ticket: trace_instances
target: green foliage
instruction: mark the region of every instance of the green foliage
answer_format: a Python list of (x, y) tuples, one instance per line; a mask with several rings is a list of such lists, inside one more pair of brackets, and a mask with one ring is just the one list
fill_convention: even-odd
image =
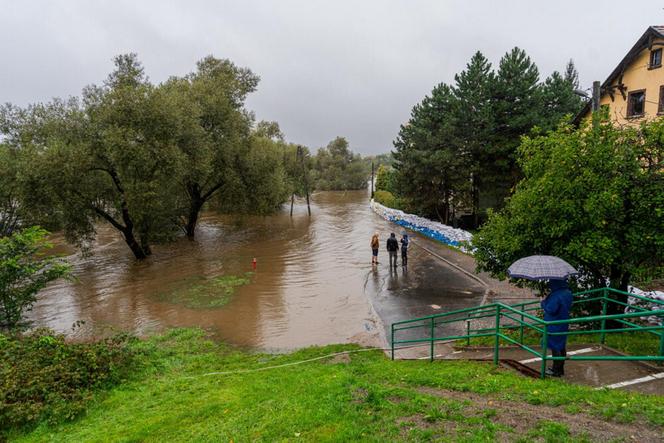
[[(277, 147), (257, 140), (263, 135), (279, 139), (282, 135), (276, 122), (259, 122), (256, 133), (257, 137), (252, 138), (250, 132), (253, 117), (244, 107), (244, 102), (248, 94), (255, 91), (259, 78), (248, 69), (238, 67), (230, 61), (209, 56), (197, 62), (197, 70), (184, 77), (173, 77), (158, 88), (169, 101), (173, 102), (178, 110), (177, 123), (174, 127), (182, 160), (178, 165), (179, 188), (178, 223), (187, 236), (194, 237), (199, 215), (205, 204), (209, 203), (221, 211), (241, 212), (254, 207), (258, 213), (273, 210), (284, 200), (281, 161)], [(272, 187), (273, 192), (265, 192)]]
[(538, 125), (545, 129), (552, 129), (569, 113), (575, 110), (579, 110), (582, 104), (581, 97), (574, 92), (579, 88), (578, 75), (572, 61), (570, 59), (564, 74), (554, 71), (545, 81), (541, 86), (542, 111), (543, 113), (542, 118)]
[(353, 190), (366, 188), (370, 172), (359, 154), (353, 154), (349, 147), (347, 140), (342, 137), (338, 137), (330, 142), (326, 148), (322, 148), (318, 150), (315, 160), (315, 168), (316, 172), (315, 183), (315, 188), (323, 190)]
[(315, 160), (311, 155), (308, 148), (304, 146), (292, 144), (283, 144), (283, 162), (289, 190), (289, 194), (302, 197), (311, 192), (315, 189), (314, 171), (313, 171)]
[[(336, 345), (303, 349), (289, 354), (265, 354), (245, 352), (205, 340), (203, 330), (174, 330), (132, 346), (149, 354), (149, 365), (137, 371), (133, 379), (115, 388), (92, 405), (79, 421), (52, 426), (43, 424), (29, 434), (16, 432), (10, 436), (17, 441), (139, 441), (143, 440), (276, 441), (294, 440), (313, 441), (388, 441), (442, 439), (471, 441), (532, 440), (534, 435), (578, 438), (578, 418), (565, 410), (583, 411), (585, 426), (602, 427), (607, 422), (635, 421), (634, 427), (647, 421), (648, 429), (659, 431), (664, 425), (664, 401), (663, 397), (616, 390), (598, 390), (555, 380), (530, 379), (485, 363), (456, 361), (435, 362), (415, 361), (391, 361), (380, 351), (364, 351), (349, 355), (347, 360), (327, 358), (302, 364), (295, 363), (337, 352), (359, 350), (356, 345)], [(537, 405), (554, 407), (557, 425), (537, 420), (514, 427), (514, 415), (533, 414), (545, 419), (552, 410)], [(234, 373), (201, 376), (208, 372), (238, 371)]]
[(456, 75), (454, 85), (439, 84), (412, 111), (408, 123), (402, 126), (394, 145), (396, 150), (394, 154), (399, 196), (407, 198), (412, 203), (414, 211), (431, 218), (436, 218), (448, 224), (463, 214), (472, 215), (474, 227), (479, 225), (480, 217), (488, 207), (500, 207), (512, 187), (522, 175), (516, 160), (516, 151), (521, 136), (527, 134), (536, 126), (546, 129), (553, 128), (564, 115), (576, 113), (581, 107), (580, 99), (572, 92), (579, 84), (573, 63), (569, 63), (564, 77), (556, 72), (544, 82), (540, 84), (538, 69), (522, 49), (515, 48), (501, 58), (497, 72), (493, 70), (488, 60), (479, 52), (473, 55), (465, 70)]
[(390, 152), (387, 153), (379, 154), (375, 155), (371, 155), (363, 156), (363, 160), (366, 164), (367, 170), (370, 170), (372, 162), (376, 169), (382, 165), (388, 166), (392, 166), (394, 162), (393, 154)]
[(44, 421), (51, 423), (73, 420), (83, 412), (97, 389), (114, 385), (124, 379), (135, 362), (136, 350), (130, 346), (132, 339), (124, 334), (95, 343), (67, 343), (64, 337), (43, 328), (24, 335), (0, 335), (0, 440), (10, 430)]
[(188, 308), (197, 309), (202, 309), (217, 308), (225, 306), (231, 299), (238, 287), (243, 286), (250, 283), (252, 274), (250, 271), (241, 276), (226, 275), (209, 278), (199, 277), (182, 281), (181, 286), (167, 293), (159, 295), (159, 299), (172, 303), (184, 305)]
[[(262, 213), (274, 210), (285, 200), (288, 186), (282, 162), (281, 134), (276, 123), (259, 123), (256, 138), (249, 133), (254, 117), (243, 107), (247, 95), (255, 90), (259, 79), (249, 69), (237, 67), (230, 61), (207, 57), (198, 62), (195, 72), (183, 77), (172, 77), (163, 84), (155, 85), (148, 80), (136, 55), (128, 54), (115, 57), (115, 69), (101, 86), (86, 86), (80, 99), (58, 100), (21, 109), (10, 105), (0, 107), (0, 130), (7, 142), (0, 149), (0, 186), (0, 232), (15, 229), (17, 222), (48, 221), (50, 225), (63, 228), (68, 240), (83, 246), (95, 237), (95, 224), (101, 221), (109, 223), (120, 232), (137, 259), (151, 255), (151, 244), (173, 240), (180, 229), (193, 238), (200, 212), (206, 203), (234, 212), (252, 210)], [(273, 139), (260, 137), (260, 132)]]
[(390, 191), (379, 190), (374, 192), (374, 200), (379, 203), (387, 207), (397, 209), (404, 209), (404, 205), (402, 204), (401, 200), (394, 196)]
[(176, 233), (173, 219), (177, 193), (178, 165), (182, 158), (176, 144), (177, 106), (149, 83), (135, 54), (115, 57), (116, 68), (102, 86), (89, 86), (83, 91), (82, 100), (72, 99), (67, 102), (56, 100), (45, 105), (35, 105), (8, 115), (9, 136), (8, 143), (20, 150), (26, 158), (22, 172), (25, 200), (20, 202), (27, 207), (51, 208), (49, 213), (61, 220), (67, 239), (81, 243), (94, 237), (96, 223), (101, 220), (109, 223), (121, 232), (137, 259), (151, 254), (151, 243), (169, 240)]
[(660, 269), (664, 260), (664, 182), (662, 172), (664, 121), (660, 119), (639, 128), (616, 129), (607, 119), (595, 128), (584, 127), (577, 130), (566, 124), (546, 135), (524, 138), (519, 151), (524, 177), (503, 211), (490, 214), (489, 220), (475, 236), (473, 241), (478, 268), (504, 279), (507, 267), (518, 258), (535, 254), (557, 255), (582, 271), (585, 286), (603, 286), (609, 277), (611, 286), (625, 290), (632, 276), (650, 269)]
[(463, 170), (464, 158), (454, 141), (456, 127), (459, 119), (455, 112), (456, 101), (453, 90), (446, 85), (442, 84), (435, 87), (430, 96), (425, 97), (423, 101), (414, 107), (408, 124), (402, 126), (395, 144), (395, 167), (398, 172), (397, 185), (401, 196), (407, 197), (415, 212), (431, 218), (436, 218), (446, 223), (450, 222), (455, 208), (461, 206), (464, 194), (461, 189), (465, 190), (469, 183), (470, 172)]
[(45, 241), (48, 232), (38, 227), (32, 227), (21, 231), (17, 231), (8, 237), (0, 238), (0, 329), (13, 329), (23, 326), (23, 316), (26, 310), (30, 310), (36, 299), (37, 293), (49, 283), (68, 274), (70, 268), (68, 264), (55, 257), (44, 256), (44, 252), (53, 245)]
[(0, 237), (8, 236), (20, 226), (21, 219), (20, 208), (18, 197), (19, 190), (17, 172), (18, 174), (17, 153), (4, 144), (0, 142)]
[(387, 191), (393, 194), (397, 192), (397, 175), (396, 170), (389, 166), (381, 164), (378, 169), (376, 176), (375, 189), (378, 190)]
[(254, 133), (258, 136), (270, 139), (276, 141), (284, 141), (285, 137), (279, 126), (278, 122), (274, 121), (261, 121), (256, 124)]
[(231, 213), (246, 213), (265, 214), (273, 212), (287, 199), (290, 190), (285, 168), (283, 164), (283, 143), (260, 137), (251, 137), (248, 142), (249, 146), (248, 150), (243, 157), (237, 160), (237, 169), (233, 171), (228, 171), (224, 179), (225, 185), (219, 189), (216, 197), (212, 203), (211, 207), (222, 212)]

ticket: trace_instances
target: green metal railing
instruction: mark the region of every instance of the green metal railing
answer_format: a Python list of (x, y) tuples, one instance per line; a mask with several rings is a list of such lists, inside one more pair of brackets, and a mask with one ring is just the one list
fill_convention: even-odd
[[(540, 375), (544, 379), (547, 361), (556, 360), (619, 360), (664, 362), (664, 301), (652, 299), (610, 288), (599, 288), (574, 294), (573, 305), (578, 306), (593, 302), (601, 302), (601, 314), (582, 317), (573, 317), (567, 320), (545, 321), (537, 315), (540, 309), (540, 300), (511, 305), (498, 302), (486, 305), (469, 308), (393, 323), (391, 327), (391, 355), (393, 360), (399, 345), (411, 346), (418, 343), (430, 343), (430, 360), (433, 361), (435, 342), (465, 340), (468, 346), (473, 338), (493, 337), (493, 362), (497, 365), (499, 361), (501, 340), (517, 346), (541, 359)], [(659, 351), (657, 355), (577, 355), (565, 357), (555, 357), (547, 355), (548, 341), (551, 336), (599, 334), (601, 345), (605, 344), (607, 334), (629, 333), (632, 332), (644, 332), (656, 336), (659, 341)], [(616, 299), (612, 295), (627, 296), (656, 305), (660, 309), (654, 310), (626, 303)], [(523, 342), (526, 330), (541, 335), (541, 352)], [(455, 329), (466, 332), (447, 335), (436, 335), (437, 329), (454, 324), (462, 324)], [(409, 331), (416, 334), (420, 331), (426, 331), (426, 337), (397, 340), (398, 331)], [(632, 312), (607, 315), (612, 304), (623, 309), (628, 306)], [(565, 332), (549, 332), (547, 326), (569, 324), (569, 330)], [(640, 317), (657, 317), (658, 325), (639, 323)], [(485, 323), (484, 327), (472, 328), (470, 324), (479, 322)], [(607, 328), (607, 322), (621, 325), (621, 328)], [(514, 332), (517, 338), (510, 337), (510, 332)]]

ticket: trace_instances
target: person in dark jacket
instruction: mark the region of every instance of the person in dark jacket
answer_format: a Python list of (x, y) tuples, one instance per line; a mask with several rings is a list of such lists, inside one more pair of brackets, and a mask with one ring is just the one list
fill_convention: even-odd
[[(550, 293), (542, 300), (541, 305), (544, 312), (544, 320), (549, 321), (569, 319), (573, 297), (566, 280), (549, 280)], [(547, 344), (554, 357), (566, 357), (566, 335), (548, 335)], [(547, 375), (556, 377), (560, 377), (564, 375), (564, 360), (554, 360), (551, 368), (547, 369)], [(569, 328), (568, 324), (547, 326), (547, 333), (560, 332), (567, 332)]]
[(397, 253), (399, 249), (398, 242), (394, 233), (391, 233), (387, 241), (386, 245), (389, 256), (390, 267), (394, 266), (395, 269), (397, 266)]
[(408, 254), (409, 239), (407, 234), (404, 233), (401, 240), (400, 239), (401, 246), (402, 266), (407, 266)]

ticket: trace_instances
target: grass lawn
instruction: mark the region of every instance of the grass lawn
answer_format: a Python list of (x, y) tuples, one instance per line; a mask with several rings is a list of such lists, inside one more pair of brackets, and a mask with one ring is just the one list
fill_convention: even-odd
[[(54, 425), (41, 424), (30, 430), (16, 430), (8, 436), (14, 441), (168, 441), (431, 441), (540, 441), (553, 442), (576, 441), (660, 441), (664, 436), (664, 398), (619, 391), (598, 391), (557, 380), (533, 380), (486, 364), (467, 362), (390, 361), (379, 351), (363, 351), (292, 365), (297, 362), (343, 351), (360, 350), (356, 345), (343, 345), (309, 348), (285, 355), (270, 355), (244, 352), (206, 339), (202, 331), (191, 329), (178, 329), (134, 344), (143, 351), (143, 363), (130, 380), (97, 395), (91, 402), (86, 414), (71, 422)], [(240, 371), (231, 374), (201, 375), (220, 371)], [(255, 370), (279, 365), (285, 366), (264, 370)]]
[[(660, 338), (656, 335), (648, 332), (615, 332), (606, 334), (605, 345), (623, 353), (631, 355), (659, 355)], [(569, 335), (567, 342), (569, 344), (600, 344), (600, 333), (595, 334)], [(539, 333), (527, 328), (524, 332), (524, 337), (523, 344), (538, 347), (541, 345), (542, 337)], [(494, 346), (494, 337), (471, 338), (470, 345), (477, 346)], [(503, 333), (513, 339), (518, 340), (520, 335), (517, 329), (503, 331)], [(502, 346), (513, 346), (513, 343), (501, 339), (500, 342)], [(466, 346), (466, 341), (460, 341), (459, 346)]]

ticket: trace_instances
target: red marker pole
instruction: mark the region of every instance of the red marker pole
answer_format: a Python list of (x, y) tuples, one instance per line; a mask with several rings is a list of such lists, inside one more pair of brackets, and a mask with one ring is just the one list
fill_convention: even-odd
[(257, 262), (256, 258), (253, 258), (252, 263), (252, 267), (255, 271), (257, 267)]

